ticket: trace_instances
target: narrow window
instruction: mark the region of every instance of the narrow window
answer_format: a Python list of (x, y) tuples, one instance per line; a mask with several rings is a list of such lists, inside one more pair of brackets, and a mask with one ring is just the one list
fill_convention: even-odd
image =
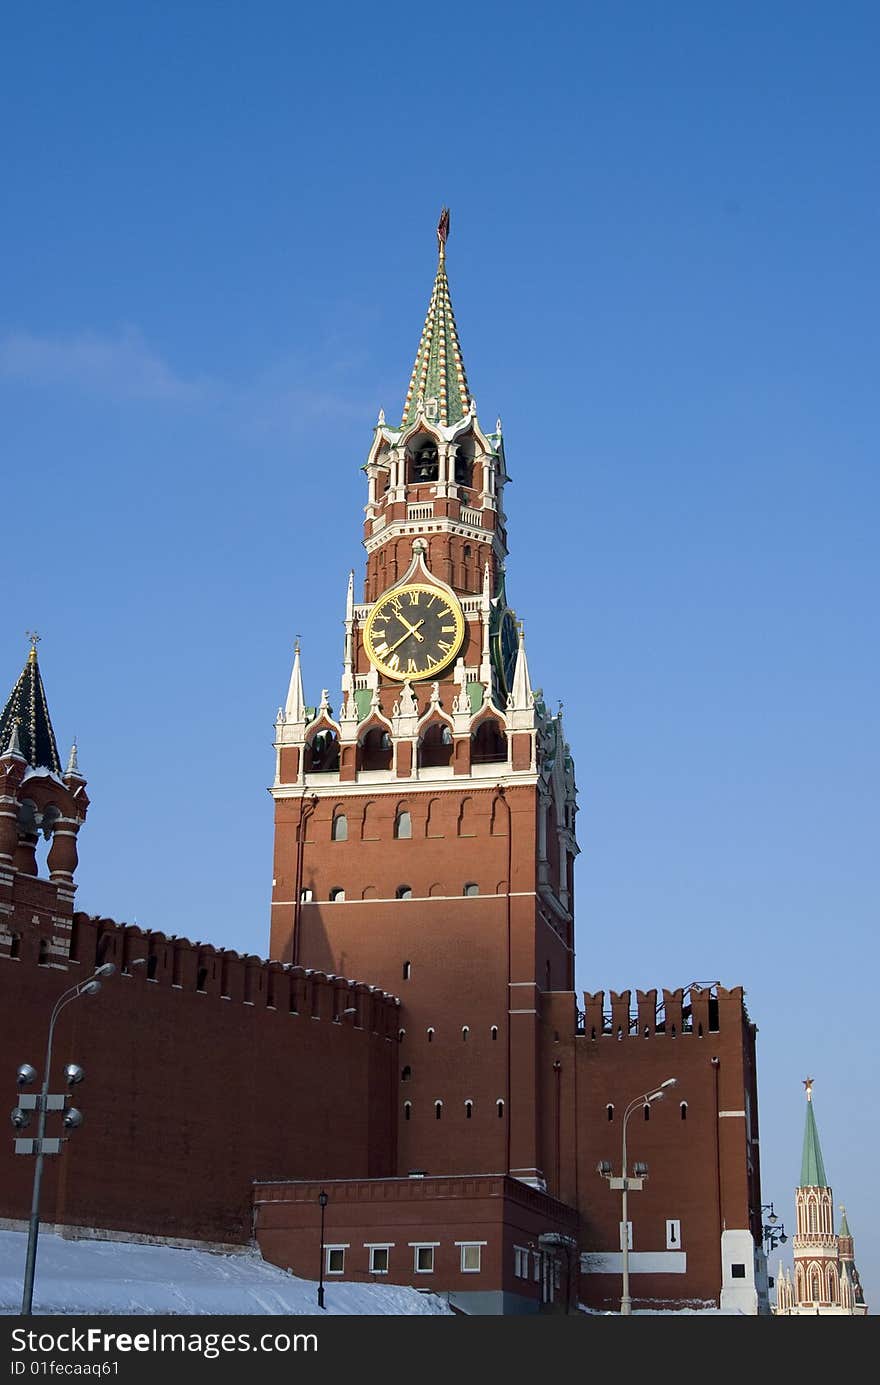
[(606, 1107), (607, 1119), (609, 1122), (613, 1121), (614, 1113), (614, 1105), (609, 1103)]
[(462, 1040), (466, 1042), (469, 1036), (469, 1027), (466, 1025), (462, 1027)]
[(331, 839), (334, 841), (346, 841), (348, 838), (348, 830), (347, 817), (343, 812), (338, 812), (333, 815), (331, 830)]
[(395, 820), (394, 831), (394, 836), (399, 839), (412, 839), (412, 825), (410, 811), (403, 809), (398, 812)]
[(649, 1122), (650, 1118), (650, 1103), (645, 1103), (644, 1108), (644, 1120)]
[(48, 961), (48, 942), (45, 938), (41, 938), (39, 942), (38, 965), (46, 965)]
[(467, 897), (474, 897), (479, 895), (479, 887), (477, 883), (469, 882), (465, 884), (463, 891), (463, 895)]
[(497, 1115), (499, 1119), (503, 1119), (504, 1113), (504, 1100), (499, 1099), (496, 1104)]
[(686, 1102), (680, 1102), (680, 1109), (681, 1121), (687, 1121), (687, 1110), (688, 1110)]
[(411, 1111), (412, 1105), (411, 1101), (406, 1101), (404, 1104), (404, 1119), (408, 1122), (411, 1118)]
[(405, 961), (403, 965), (402, 975), (402, 979), (407, 980), (411, 979), (412, 965), (410, 961)]
[(465, 1109), (466, 1119), (470, 1120), (472, 1118), (473, 1104), (472, 1100), (465, 1100)]
[(498, 1035), (498, 1026), (491, 1026), (491, 1038), (493, 1041), (497, 1041)]
[(435, 1119), (439, 1121), (442, 1117), (442, 1109), (443, 1103), (439, 1100), (435, 1102)]
[(147, 976), (149, 980), (155, 980), (158, 963), (158, 955), (154, 953), (148, 957), (147, 968)]
[(408, 900), (412, 900), (412, 887), (406, 884), (402, 884), (397, 887), (396, 894), (396, 899)]
[(20, 957), (20, 948), (21, 936), (16, 932), (12, 932), (10, 939), (10, 948), (9, 955), (10, 959), (14, 959)]
[(429, 1043), (433, 1041), (435, 1031), (433, 1027), (428, 1027), (426, 1033), (427, 1031), (427, 1039)]
[(402, 1042), (405, 1037), (406, 1033), (405, 1027), (398, 1030), (398, 1041)]
[(401, 1074), (401, 1081), (409, 1081), (411, 1078), (411, 1065), (407, 1065), (403, 1067)]
[(331, 902), (343, 902), (345, 899), (345, 890), (341, 887), (334, 887), (330, 892), (329, 897)]
[(203, 967), (198, 970), (197, 977), (197, 991), (202, 992), (206, 991), (207, 967)]
[(476, 1273), (480, 1271), (481, 1265), (481, 1254), (482, 1246), (479, 1244), (461, 1244), (461, 1272)]

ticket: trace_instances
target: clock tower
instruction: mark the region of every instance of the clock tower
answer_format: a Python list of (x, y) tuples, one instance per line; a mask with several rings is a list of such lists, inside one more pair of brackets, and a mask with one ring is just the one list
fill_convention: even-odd
[[(365, 584), (357, 601), (351, 573), (346, 593), (343, 673), (338, 695), (325, 688), (316, 704), (307, 702), (298, 644), (286, 701), (276, 720), (275, 849), (270, 954), (275, 960), (341, 977), (359, 977), (401, 997), (396, 1086), (398, 1171), (438, 1174), (505, 1172), (542, 1187), (540, 1041), (549, 994), (573, 991), (573, 866), (576, 853), (574, 768), (561, 723), (531, 683), (523, 630), (508, 602), (505, 577), (507, 550), (504, 491), (509, 481), (501, 422), (484, 432), (467, 378), (446, 275), (447, 210), (438, 224), (438, 268), (400, 420), (394, 427), (380, 410), (366, 460)], [(339, 1022), (349, 1021), (341, 999)]]

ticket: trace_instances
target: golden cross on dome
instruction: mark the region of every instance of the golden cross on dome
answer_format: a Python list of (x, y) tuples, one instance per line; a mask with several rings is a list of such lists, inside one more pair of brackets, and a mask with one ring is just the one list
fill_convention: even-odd
[(811, 1076), (802, 1081), (805, 1088), (807, 1100), (811, 1102), (812, 1096), (812, 1088), (814, 1080)]
[(36, 648), (42, 637), (35, 631), (26, 631), (26, 636), (29, 640), (31, 644), (31, 648), (28, 659), (32, 662), (36, 662), (37, 657)]

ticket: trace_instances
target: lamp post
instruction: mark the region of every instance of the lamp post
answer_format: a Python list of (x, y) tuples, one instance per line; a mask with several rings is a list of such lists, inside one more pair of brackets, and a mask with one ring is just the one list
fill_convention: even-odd
[(323, 1285), (325, 1252), (324, 1245), (325, 1210), (328, 1202), (328, 1194), (322, 1188), (318, 1198), (320, 1209), (320, 1255), (319, 1278), (317, 1297), (318, 1307), (324, 1310), (324, 1283)]
[(772, 1202), (761, 1206), (762, 1218), (765, 1211), (768, 1215), (766, 1223), (762, 1223), (762, 1236), (765, 1247), (765, 1254), (768, 1255), (776, 1249), (778, 1245), (787, 1243), (788, 1238), (785, 1232), (784, 1223), (780, 1223)]
[[(55, 1003), (50, 1018), (43, 1078), (40, 1095), (22, 1096), (11, 1117), (14, 1127), (18, 1130), (25, 1128), (30, 1118), (28, 1112), (36, 1107), (38, 1114), (36, 1139), (16, 1140), (16, 1152), (36, 1154), (21, 1314), (31, 1316), (39, 1224), (39, 1209), (44, 1155), (61, 1153), (62, 1138), (45, 1139), (47, 1110), (65, 1110), (66, 1097), (49, 1095), (50, 1072), (54, 1032), (57, 1019), (65, 1006), (81, 996), (97, 994), (101, 989), (101, 979), (111, 976), (116, 970), (114, 963), (106, 963), (96, 969), (92, 976), (63, 992)], [(85, 1076), (79, 1065), (71, 1063), (65, 1067), (65, 1076), (69, 1090)], [(64, 1118), (65, 1130), (75, 1130), (82, 1122), (82, 1114), (73, 1107), (67, 1107)], [(17, 1079), (19, 1087), (27, 1085), (37, 1077), (36, 1071), (28, 1064), (22, 1064), (18, 1070)]]
[(621, 1315), (631, 1315), (632, 1310), (629, 1285), (628, 1192), (641, 1190), (648, 1172), (646, 1164), (637, 1161), (634, 1165), (633, 1176), (629, 1176), (628, 1169), (626, 1134), (628, 1120), (635, 1110), (663, 1099), (665, 1090), (677, 1084), (677, 1079), (673, 1076), (663, 1081), (659, 1087), (636, 1098), (625, 1108), (622, 1124), (621, 1176), (617, 1177), (612, 1175), (612, 1167), (609, 1161), (602, 1161), (598, 1166), (598, 1172), (607, 1179), (611, 1189), (621, 1191), (622, 1199), (620, 1231), (620, 1245), (622, 1256), (622, 1291), (620, 1311)]

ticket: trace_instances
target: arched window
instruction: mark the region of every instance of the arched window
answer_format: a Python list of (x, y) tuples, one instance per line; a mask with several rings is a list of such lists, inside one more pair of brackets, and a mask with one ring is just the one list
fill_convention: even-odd
[(412, 825), (410, 812), (405, 809), (399, 809), (395, 818), (394, 831), (395, 838), (402, 839), (411, 839), (412, 835)]
[(466, 1042), (469, 1036), (469, 1028), (466, 1024), (464, 1027), (463, 1025), (461, 1030), (462, 1036), (462, 1040)]
[(688, 1108), (686, 1102), (680, 1102), (680, 1116), (682, 1121), (686, 1121)]
[(470, 487), (472, 483), (472, 461), (468, 454), (468, 450), (462, 444), (455, 448), (454, 459), (454, 478), (456, 484)]
[(426, 729), (418, 746), (418, 765), (423, 768), (444, 767), (451, 763), (453, 740), (450, 728), (445, 722), (433, 722)]
[(408, 458), (408, 480), (412, 483), (436, 482), (439, 474), (438, 452), (436, 444), (432, 438), (427, 436), (420, 436), (412, 440), (410, 446)]
[(313, 899), (313, 892), (311, 888), (305, 888), (301, 890), (300, 899), (302, 903), (310, 903)]
[(412, 899), (413, 895), (411, 886), (407, 884), (400, 884), (396, 890), (396, 898), (408, 900)]
[(644, 1120), (649, 1122), (650, 1118), (650, 1103), (646, 1102), (643, 1109), (644, 1113)]
[(468, 1120), (472, 1118), (473, 1104), (472, 1100), (469, 1099), (465, 1101), (465, 1115)]
[(613, 1121), (614, 1115), (614, 1108), (613, 1104), (609, 1103), (606, 1107), (607, 1120), (610, 1122)]
[(404, 1119), (408, 1122), (411, 1118), (411, 1113), (412, 1105), (411, 1101), (406, 1101), (404, 1104)]
[(341, 887), (335, 887), (330, 890), (329, 897), (330, 901), (335, 902), (341, 902), (345, 900), (345, 890)]
[(411, 979), (412, 967), (411, 961), (407, 961), (403, 962), (402, 977), (405, 981)]
[(471, 764), (488, 763), (506, 761), (508, 757), (507, 737), (499, 723), (494, 717), (486, 717), (479, 724), (473, 733), (471, 747)]
[(337, 810), (333, 816), (331, 827), (331, 840), (336, 841), (346, 841), (348, 838), (348, 826), (346, 814)]
[(318, 773), (339, 771), (339, 745), (337, 733), (331, 728), (323, 728), (314, 734), (306, 744), (305, 751), (305, 773)]
[(405, 1037), (406, 1033), (406, 1028), (400, 1028), (398, 1032), (398, 1041), (402, 1042)]
[(412, 1075), (411, 1065), (405, 1065), (401, 1071), (401, 1081), (405, 1082), (410, 1080)]
[(492, 1026), (490, 1031), (492, 1040), (497, 1042), (498, 1036), (498, 1026)]
[(813, 1266), (810, 1273), (810, 1296), (813, 1302), (820, 1302), (822, 1297), (821, 1280), (819, 1270), (817, 1266)]
[(435, 1110), (435, 1119), (440, 1120), (442, 1116), (443, 1103), (439, 1100), (434, 1102)]
[(429, 801), (427, 812), (426, 829), (426, 835), (429, 837), (441, 837), (444, 835), (442, 831), (442, 808), (441, 799), (434, 798)]
[(474, 897), (479, 895), (479, 887), (477, 883), (471, 882), (464, 884), (463, 895), (467, 897)]
[(433, 1041), (435, 1031), (433, 1027), (428, 1027), (426, 1032), (427, 1034), (427, 1040), (429, 1043)]
[(497, 1115), (499, 1119), (503, 1119), (504, 1115), (504, 1101), (500, 1099), (496, 1102)]
[(390, 770), (392, 763), (393, 748), (391, 738), (387, 731), (374, 725), (366, 733), (358, 749), (357, 769), (362, 770)]
[(808, 1206), (808, 1229), (810, 1233), (818, 1234), (818, 1225), (817, 1206), (815, 1200), (811, 1199)]

